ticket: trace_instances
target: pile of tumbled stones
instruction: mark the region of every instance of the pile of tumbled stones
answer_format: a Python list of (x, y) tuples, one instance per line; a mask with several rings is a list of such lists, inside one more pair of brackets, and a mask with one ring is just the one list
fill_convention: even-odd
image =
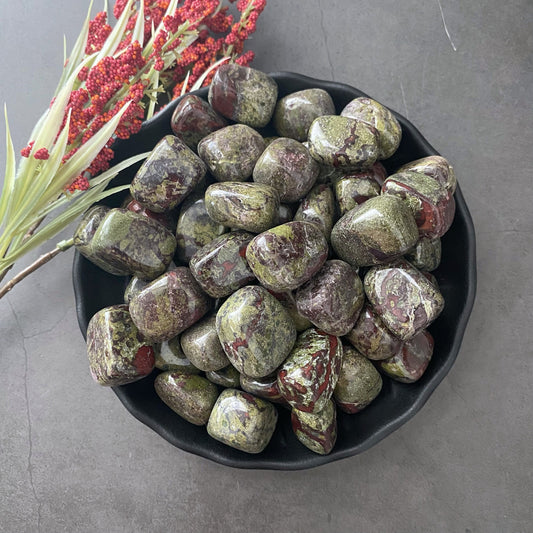
[[(432, 156), (406, 164), (390, 177), (379, 160), (388, 159), (399, 147), (402, 128), (389, 110), (370, 98), (355, 98), (337, 116), (331, 96), (319, 88), (297, 91), (278, 100), (277, 83), (263, 72), (228, 63), (217, 70), (206, 101), (194, 95), (185, 96), (176, 107), (171, 124), (174, 134), (162, 138), (131, 182), (131, 196), (120, 209), (97, 205), (87, 211), (74, 237), (79, 251), (108, 273), (133, 276), (125, 292), (125, 303), (103, 309), (94, 315), (87, 330), (88, 357), (93, 378), (102, 385), (119, 386), (143, 378), (158, 368), (154, 389), (165, 404), (191, 424), (206, 425), (210, 437), (250, 454), (264, 451), (275, 429), (278, 413), (273, 403), (291, 409), (292, 426), (298, 439), (315, 453), (328, 454), (335, 445), (337, 408), (353, 415), (367, 406), (381, 392), (383, 375), (407, 384), (421, 378), (433, 354), (433, 339), (427, 328), (443, 309), (444, 301), (432, 272), (440, 264), (440, 238), (450, 227), (454, 214), (455, 175), (445, 158)], [(279, 137), (263, 137), (257, 130), (272, 124)]]

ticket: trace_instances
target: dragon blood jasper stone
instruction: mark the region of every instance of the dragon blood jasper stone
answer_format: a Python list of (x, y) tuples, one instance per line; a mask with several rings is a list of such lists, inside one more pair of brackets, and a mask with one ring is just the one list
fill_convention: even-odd
[(347, 104), (345, 108), (341, 111), (341, 116), (348, 117), (362, 121), (374, 127), (378, 132), (379, 159), (386, 159), (392, 156), (396, 151), (400, 144), (402, 136), (402, 132), (400, 124), (391, 112), (381, 104), (371, 98), (365, 97), (358, 97)]
[(205, 195), (206, 208), (210, 217), (219, 223), (229, 227), (246, 230), (255, 233), (259, 233), (268, 229), (277, 224), (278, 220), (280, 203), (277, 191), (269, 185), (254, 183), (227, 182), (210, 185), (207, 189)]
[(306, 318), (299, 313), (297, 307), (294, 295), (292, 291), (274, 291), (269, 288), (269, 291), (283, 306), (289, 314), (295, 326), (297, 332), (302, 332), (312, 327), (312, 323)]
[(211, 413), (207, 427), (208, 434), (213, 438), (229, 446), (245, 452), (254, 454), (262, 452), (270, 441), (275, 429), (278, 416), (276, 408), (269, 402), (245, 392), (234, 389), (225, 389), (219, 396)]
[(272, 117), (276, 104), (278, 93), (278, 88), (276, 82), (263, 72), (247, 67), (241, 66), (235, 63), (225, 63), (217, 69), (209, 89), (208, 98), (209, 102), (214, 109), (225, 117), (240, 123), (256, 128), (260, 128), (266, 126)]
[(177, 242), (176, 255), (177, 260), (184, 263), (188, 263), (192, 257), (198, 250), (226, 232), (227, 228), (211, 219), (208, 214), (205, 205), (204, 197), (191, 199), (192, 201), (186, 200), (181, 209), (177, 224), (176, 235)]
[(295, 296), (298, 312), (309, 320), (318, 328), (331, 335), (341, 336), (347, 334), (353, 328), (365, 301), (365, 297), (361, 280), (353, 267), (344, 261), (338, 260), (328, 260), (322, 267), (316, 275), (298, 289)]
[(187, 94), (180, 100), (175, 109), (171, 119), (171, 127), (174, 134), (184, 142), (191, 149), (196, 150), (198, 142), (211, 133), (226, 126), (227, 122), (223, 117), (213, 110), (211, 106), (203, 99), (193, 94)]
[(411, 251), (410, 251), (404, 256), (411, 264), (420, 270), (431, 272), (440, 266), (441, 259), (441, 242), (440, 238), (430, 239), (432, 238), (422, 237)]
[(380, 360), (387, 359), (396, 355), (402, 348), (403, 342), (392, 334), (385, 326), (382, 321), (372, 308), (367, 304), (363, 309), (353, 329), (344, 336), (357, 350), (367, 358), (373, 360)]
[(286, 404), (280, 392), (277, 380), (277, 374), (276, 373), (260, 378), (253, 378), (240, 374), (240, 387), (245, 391), (254, 395), (268, 400), (272, 402)]
[(298, 91), (290, 94), (282, 98), (277, 102), (273, 120), (276, 130), (280, 136), (292, 138), (301, 142), (307, 140), (308, 132), (313, 120), (323, 115), (335, 115), (335, 106), (331, 97), (325, 90), (314, 88)]
[(177, 336), (167, 341), (164, 341), (158, 345), (156, 345), (156, 355), (155, 364), (156, 368), (165, 371), (173, 371), (190, 374), (196, 374), (200, 373), (200, 370), (192, 364), (182, 351), (179, 336)]
[(153, 345), (146, 340), (136, 327), (132, 320), (127, 306), (122, 304), (105, 308), (97, 312), (90, 320), (87, 331), (87, 352), (92, 376), (100, 385), (109, 386), (118, 386), (134, 382), (150, 374), (153, 369), (155, 360), (155, 353)]
[(216, 327), (219, 338), (227, 357), (236, 369), (241, 373), (251, 377), (263, 377), (269, 375), (284, 361), (294, 344), (296, 337), (296, 330), (289, 315), (282, 305), (265, 289), (259, 286), (248, 286), (240, 289), (230, 296), (221, 306), (216, 316)]
[(198, 153), (204, 161), (215, 179), (222, 182), (244, 181), (251, 177), (255, 164), (265, 148), (265, 141), (259, 133), (244, 124), (235, 124), (216, 131), (201, 140), (198, 145)]
[(204, 291), (214, 298), (222, 298), (229, 295), (238, 289), (254, 281), (255, 277), (249, 266), (245, 257), (248, 244), (253, 239), (254, 235), (243, 231), (234, 231), (218, 237), (195, 253), (190, 262), (191, 272)]
[(208, 371), (204, 374), (208, 380), (217, 385), (227, 388), (235, 388), (239, 387), (240, 381), (240, 375), (238, 371), (231, 364), (221, 369), (212, 371)]
[(206, 314), (211, 305), (210, 299), (201, 289), (187, 267), (179, 267), (162, 275), (151, 283), (131, 300), (130, 307), (131, 316), (135, 324), (146, 337), (155, 342), (160, 342), (171, 339), (176, 336), (196, 322)]
[(155, 220), (161, 224), (169, 230), (169, 231), (174, 232), (176, 227), (176, 220), (172, 212), (158, 213), (151, 211), (143, 206), (136, 200), (132, 200), (125, 205), (125, 208), (128, 210), (140, 214), (144, 216)]
[(220, 343), (216, 329), (216, 316), (212, 315), (203, 319), (187, 329), (181, 336), (181, 347), (186, 357), (191, 361), (193, 365), (203, 371), (210, 371), (219, 370), (227, 366), (229, 362)]
[(310, 127), (308, 136), (309, 150), (313, 158), (323, 164), (350, 171), (370, 167), (374, 164), (378, 157), (379, 152), (378, 145), (378, 133), (376, 129), (367, 123), (350, 118), (333, 115), (327, 115), (316, 118)]
[(198, 375), (169, 371), (159, 374), (156, 378), (154, 384), (156, 392), (164, 403), (180, 416), (192, 424), (200, 426), (207, 424), (212, 410), (218, 396), (218, 390), (216, 386), (205, 378)]
[(321, 268), (327, 257), (328, 251), (328, 243), (320, 228), (313, 223), (301, 221), (296, 221), (283, 224), (257, 235), (249, 244), (246, 253), (246, 257), (253, 272), (262, 285), (269, 289), (276, 291), (285, 291), (295, 289), (307, 281)]
[(390, 377), (403, 383), (412, 383), (418, 380), (424, 373), (431, 359), (433, 353), (434, 343), (433, 338), (429, 332), (424, 330), (405, 343), (401, 351), (393, 357), (379, 363), (381, 369)]
[(98, 227), (92, 239), (92, 251), (98, 257), (98, 261), (111, 266), (115, 270), (119, 270), (144, 279), (152, 280), (164, 272), (172, 260), (176, 246), (176, 240), (173, 234), (156, 221), (125, 209), (116, 208), (109, 211)]
[(143, 290), (150, 282), (137, 277), (132, 277), (129, 282), (124, 292), (124, 303), (129, 304), (134, 296)]
[(278, 138), (268, 145), (257, 161), (253, 170), (253, 178), (254, 182), (272, 186), (279, 192), (280, 201), (290, 203), (300, 200), (308, 193), (315, 183), (320, 171), (319, 165), (311, 156), (307, 148), (296, 140), (288, 138)]
[(299, 207), (294, 217), (294, 221), (305, 221), (314, 223), (318, 225), (328, 240), (335, 221), (335, 215), (336, 213), (334, 196), (330, 186), (326, 184), (318, 184), (313, 188), (301, 202)]
[(419, 271), (405, 260), (400, 260), (390, 264), (374, 267), (367, 272), (364, 281), (365, 292), (370, 302), (389, 330), (396, 336), (402, 340), (408, 340), (424, 329), (437, 318), (444, 306), (444, 299), (436, 286), (432, 283)]
[(326, 455), (330, 453), (336, 443), (337, 435), (337, 425), (336, 408), (333, 400), (328, 400), (322, 410), (317, 413), (310, 413), (293, 408), (291, 414), (291, 422), (293, 430), (296, 436), (301, 443), (315, 453), (322, 455)]
[(302, 411), (316, 413), (323, 409), (330, 398), (337, 383), (342, 361), (342, 345), (339, 338), (311, 328), (298, 336), (296, 343), (289, 356), (278, 371), (278, 386), (283, 397), (291, 406)]
[(359, 412), (372, 402), (377, 397), (381, 390), (383, 382), (381, 376), (372, 363), (351, 346), (343, 344), (343, 356), (341, 369), (338, 381), (334, 391), (334, 399), (340, 409), (349, 414), (353, 414)]
[(394, 196), (382, 195), (368, 200), (363, 204), (346, 213), (335, 225), (331, 234), (331, 240), (332, 246), (339, 258), (355, 266), (369, 266), (384, 263), (402, 255), (412, 248), (418, 240), (418, 231), (414, 217), (410, 208), (403, 200)]
[(174, 135), (167, 135), (155, 146), (150, 155), (138, 171), (131, 184), (130, 190), (133, 197), (145, 207), (154, 212), (163, 212), (171, 210), (183, 201), (193, 190), (206, 173), (206, 167), (202, 160), (184, 143)]
[(416, 172), (404, 172), (391, 175), (382, 185), (382, 193), (386, 195), (394, 195), (405, 200), (405, 201), (413, 211), (420, 235), (433, 238), (441, 237), (446, 233), (452, 224), (455, 212), (455, 201), (453, 195), (432, 178)]
[(279, 211), (278, 223), (281, 224), (292, 221), (294, 215), (293, 210), (291, 206), (286, 204), (280, 204)]
[(443, 156), (433, 155), (403, 165), (397, 172), (405, 172), (410, 171), (424, 174), (431, 177), (452, 194), (455, 192), (457, 184), (455, 173), (453, 167)]

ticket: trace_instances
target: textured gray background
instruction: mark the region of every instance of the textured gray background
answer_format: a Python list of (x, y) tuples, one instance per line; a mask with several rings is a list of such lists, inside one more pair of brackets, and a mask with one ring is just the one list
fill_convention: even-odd
[[(270, 0), (251, 44), (257, 53), (256, 67), (267, 71), (286, 70), (352, 84), (407, 116), (454, 165), (478, 230), (478, 296), (459, 357), (451, 372), (418, 415), (406, 425), (365, 454), (305, 472), (240, 471), (226, 468), (177, 450), (130, 416), (111, 391), (97, 387), (90, 377), (75, 316), (70, 274), (72, 251), (60, 257), (18, 287), (0, 305), (0, 532), (120, 532), (143, 531), (325, 532), (334, 531), (389, 532), (533, 532), (531, 505), (533, 470), (531, 407), (533, 396), (532, 274), (533, 256), (532, 173), (532, 5), (530, 0), (480, 1), (440, 0), (454, 50), (445, 32), (438, 0)], [(54, 90), (62, 64), (62, 33), (72, 45), (89, 2), (69, 0), (8, 2), (0, 0), (0, 102), (7, 101), (15, 145), (19, 150)]]

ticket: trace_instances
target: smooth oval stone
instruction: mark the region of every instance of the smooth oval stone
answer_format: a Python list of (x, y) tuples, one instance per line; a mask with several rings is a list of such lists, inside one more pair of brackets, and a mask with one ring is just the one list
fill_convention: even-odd
[(228, 122), (220, 115), (203, 99), (193, 94), (187, 94), (181, 98), (174, 111), (171, 120), (171, 126), (173, 133), (185, 143), (191, 150), (196, 150), (198, 143), (205, 137), (211, 133), (226, 126)]
[(241, 229), (255, 233), (259, 233), (277, 225), (279, 213), (279, 195), (275, 189), (267, 185), (252, 183), (227, 182), (209, 185), (205, 194), (206, 208), (211, 218), (224, 226)]
[(406, 342), (400, 352), (396, 355), (388, 360), (380, 361), (380, 368), (390, 377), (403, 383), (413, 383), (421, 378), (430, 362), (433, 353), (434, 341), (432, 335), (427, 331), (422, 331)]
[(87, 352), (92, 377), (99, 384), (105, 386), (118, 386), (134, 382), (150, 374), (153, 369), (155, 360), (155, 353), (153, 345), (146, 340), (134, 324), (126, 305), (116, 305), (99, 310), (90, 320), (87, 331)]
[(333, 115), (326, 115), (315, 119), (310, 127), (308, 137), (309, 151), (314, 159), (321, 163), (338, 168), (345, 169), (349, 171), (369, 167), (373, 165), (377, 159), (379, 153), (377, 131), (370, 125), (364, 122), (345, 117)]
[(164, 272), (172, 260), (176, 246), (176, 240), (173, 234), (156, 221), (125, 209), (117, 208), (109, 211), (98, 227), (92, 241), (92, 248), (94, 253), (104, 264), (109, 265), (115, 270), (125, 271), (132, 275), (145, 279), (152, 280)]
[(424, 174), (431, 177), (452, 194), (455, 192), (457, 184), (456, 176), (453, 167), (443, 156), (433, 155), (410, 162), (399, 168), (397, 172), (402, 172), (411, 171)]
[(159, 374), (155, 380), (154, 385), (156, 392), (163, 402), (182, 418), (195, 425), (201, 426), (207, 424), (212, 410), (218, 396), (218, 390), (215, 385), (203, 377), (196, 375), (170, 371)]
[(292, 138), (300, 142), (307, 141), (308, 131), (314, 119), (323, 115), (335, 115), (335, 105), (330, 95), (324, 90), (315, 88), (294, 92), (282, 98), (277, 102), (273, 120), (276, 130), (280, 136)]
[(227, 228), (211, 219), (208, 214), (205, 205), (205, 201), (203, 197), (194, 199), (190, 202), (186, 201), (181, 209), (177, 224), (176, 235), (177, 244), (176, 253), (176, 259), (181, 262), (188, 263), (192, 257), (198, 250), (226, 232)]
[(291, 206), (286, 204), (280, 204), (279, 211), (278, 223), (281, 224), (292, 221), (294, 215), (293, 210)]
[(297, 307), (293, 292), (291, 291), (274, 291), (269, 288), (269, 291), (283, 306), (289, 314), (295, 326), (297, 332), (302, 332), (312, 327), (312, 323), (306, 318), (299, 313)]
[(134, 296), (143, 290), (150, 282), (137, 277), (132, 277), (129, 282), (124, 292), (124, 303), (129, 304)]
[(441, 237), (446, 233), (452, 224), (455, 213), (455, 201), (453, 195), (447, 191), (438, 183), (434, 179), (423, 174), (412, 172), (404, 172), (391, 175), (382, 185), (382, 193), (386, 195), (393, 195), (405, 200), (412, 210), (420, 235), (432, 238)]
[(265, 289), (259, 286), (248, 286), (240, 289), (230, 296), (221, 306), (216, 316), (216, 328), (220, 341), (229, 360), (239, 372), (251, 377), (263, 377), (273, 372), (286, 358), (294, 344), (296, 337), (296, 331), (291, 319), (284, 307)]
[(186, 357), (191, 361), (193, 365), (203, 371), (210, 371), (219, 370), (227, 366), (229, 362), (221, 345), (216, 330), (216, 315), (211, 315), (196, 323), (183, 332), (181, 336), (181, 347)]
[(294, 221), (305, 221), (317, 224), (324, 234), (328, 241), (335, 221), (336, 208), (334, 196), (330, 186), (323, 184), (318, 184), (313, 188), (301, 202), (299, 207), (294, 217)]
[(253, 182), (269, 185), (278, 190), (280, 201), (289, 203), (297, 201), (304, 197), (312, 189), (320, 171), (318, 163), (312, 158), (307, 148), (296, 140), (287, 138), (279, 138), (269, 144), (256, 162), (253, 172)]
[(411, 251), (405, 254), (405, 258), (414, 266), (420, 270), (430, 272), (436, 269), (440, 265), (441, 259), (441, 242), (440, 238), (430, 239), (432, 238), (422, 237)]
[(238, 371), (230, 363), (229, 365), (221, 369), (213, 371), (207, 371), (205, 375), (208, 380), (220, 386), (227, 388), (235, 388), (239, 387), (240, 381), (240, 375)]
[(317, 413), (323, 409), (330, 398), (337, 383), (342, 361), (342, 345), (339, 338), (312, 328), (299, 335), (292, 351), (278, 372), (278, 386), (283, 397), (291, 406), (302, 411)]
[(388, 265), (384, 265), (371, 268), (365, 276), (364, 283), (365, 292), (375, 311), (381, 318), (388, 329), (401, 340), (408, 340), (427, 327), (435, 320), (444, 307), (444, 299), (437, 287), (432, 284), (422, 273), (405, 260), (400, 260)]
[(277, 373), (259, 378), (253, 378), (240, 373), (240, 387), (245, 391), (256, 396), (266, 399), (272, 402), (286, 404), (280, 392), (277, 380)]
[(339, 260), (331, 260), (326, 262), (316, 275), (298, 289), (295, 296), (298, 312), (310, 321), (318, 328), (331, 335), (341, 336), (347, 334), (354, 327), (365, 300), (362, 282), (354, 268), (346, 262)]
[(338, 257), (355, 266), (369, 266), (383, 263), (402, 255), (415, 245), (418, 240), (418, 229), (411, 210), (405, 202), (397, 197), (384, 195), (369, 199), (363, 204), (346, 213), (335, 225), (331, 234), (331, 244)]
[(157, 221), (170, 231), (174, 233), (176, 226), (176, 220), (172, 212), (168, 212), (158, 213), (151, 211), (143, 206), (137, 200), (133, 199), (125, 205), (126, 209)]
[(358, 97), (347, 104), (345, 108), (341, 111), (341, 116), (348, 117), (362, 121), (374, 127), (378, 132), (379, 159), (386, 159), (392, 156), (396, 151), (400, 144), (402, 136), (401, 126), (390, 110), (378, 102), (368, 97)]
[(291, 425), (296, 436), (301, 443), (315, 453), (322, 455), (326, 455), (330, 453), (336, 443), (337, 435), (337, 425), (336, 408), (333, 400), (328, 400), (324, 408), (318, 413), (309, 413), (293, 408), (291, 415)]
[(167, 272), (151, 283), (131, 300), (130, 310), (133, 321), (142, 333), (148, 338), (155, 342), (160, 342), (172, 339), (204, 316), (212, 305), (209, 298), (201, 289), (187, 267), (179, 267), (174, 270)]
[(222, 182), (246, 181), (252, 174), (255, 164), (265, 148), (265, 143), (263, 137), (253, 129), (243, 124), (235, 124), (216, 131), (201, 140), (198, 145), (198, 153), (209, 169), (215, 179)]
[(210, 104), (215, 110), (225, 117), (240, 123), (256, 128), (260, 128), (267, 125), (271, 118), (277, 101), (278, 89), (276, 82), (270, 77), (261, 71), (233, 63), (225, 63), (218, 68), (214, 76), (209, 89), (208, 98)]
[(296, 289), (315, 274), (321, 267), (326, 260), (328, 252), (327, 240), (322, 232), (315, 224), (301, 221), (296, 221), (283, 224), (257, 235), (249, 244), (246, 253), (246, 258), (253, 272), (262, 285), (269, 289), (276, 291), (283, 291)]
[(234, 389), (225, 389), (219, 396), (211, 413), (207, 427), (208, 434), (213, 438), (229, 446), (245, 452), (254, 454), (262, 452), (269, 443), (276, 426), (278, 416), (276, 408), (268, 402), (251, 394)]
[(204, 291), (214, 298), (222, 298), (228, 296), (238, 289), (252, 282), (256, 279), (245, 258), (247, 246), (255, 235), (241, 231), (235, 231), (223, 235), (215, 239), (195, 253), (190, 262), (191, 272)]
[(381, 390), (383, 382), (379, 373), (371, 362), (351, 346), (343, 344), (343, 359), (338, 381), (334, 391), (334, 397), (335, 401), (341, 410), (349, 414), (353, 414), (359, 412), (367, 406), (377, 397)]
[(381, 360), (390, 358), (397, 354), (403, 346), (403, 342), (392, 334), (385, 326), (382, 321), (372, 308), (367, 304), (363, 309), (353, 329), (344, 336), (359, 352), (369, 359), (374, 360)]
[(200, 370), (192, 364), (182, 351), (179, 336), (177, 336), (167, 341), (164, 341), (157, 346), (156, 350), (155, 367), (164, 371), (172, 371), (190, 374), (196, 374), (200, 373)]
[(132, 196), (145, 207), (154, 212), (164, 212), (173, 209), (189, 195), (206, 173), (206, 167), (203, 161), (184, 143), (174, 135), (168, 135), (159, 141), (149, 156), (140, 168), (133, 179), (130, 189)]

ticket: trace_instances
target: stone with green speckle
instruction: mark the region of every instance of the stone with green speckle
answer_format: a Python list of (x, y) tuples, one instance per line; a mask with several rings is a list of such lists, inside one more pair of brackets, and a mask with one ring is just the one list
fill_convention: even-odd
[(220, 386), (227, 388), (235, 388), (239, 387), (240, 383), (240, 374), (231, 364), (219, 370), (205, 372), (206, 378), (212, 382)]
[(326, 455), (330, 453), (336, 443), (337, 435), (337, 423), (336, 408), (333, 400), (328, 400), (323, 409), (317, 413), (309, 413), (293, 408), (291, 414), (291, 421), (292, 427), (296, 436), (301, 443), (315, 453), (322, 455)]
[(294, 221), (305, 221), (314, 223), (318, 225), (324, 234), (327, 240), (329, 241), (331, 233), (335, 220), (336, 213), (335, 200), (331, 187), (326, 184), (318, 184), (303, 198), (294, 217)]
[(156, 353), (155, 364), (156, 368), (165, 371), (173, 371), (190, 374), (196, 374), (200, 373), (200, 370), (192, 364), (182, 351), (179, 336), (176, 336), (169, 340), (156, 345)]
[(240, 386), (244, 391), (272, 402), (287, 405), (286, 401), (283, 398), (279, 389), (277, 378), (277, 374), (275, 373), (259, 378), (253, 378), (240, 373)]
[(124, 303), (129, 305), (133, 297), (144, 289), (150, 282), (134, 276), (130, 280), (124, 292)]
[(275, 429), (278, 416), (276, 408), (269, 402), (245, 392), (234, 389), (225, 389), (218, 398), (211, 413), (207, 427), (208, 434), (213, 438), (229, 446), (245, 452), (254, 454), (262, 452), (270, 441)]
[(430, 239), (432, 238), (422, 237), (411, 251), (405, 254), (405, 258), (414, 266), (420, 270), (430, 272), (436, 269), (440, 265), (441, 259), (441, 242), (440, 238)]
[(292, 291), (274, 291), (269, 288), (269, 291), (283, 306), (289, 314), (295, 326), (297, 332), (302, 332), (312, 327), (312, 323), (306, 318), (299, 313), (297, 307), (294, 295)]
[(452, 194), (456, 191), (457, 181), (453, 166), (442, 156), (433, 155), (410, 162), (404, 165), (397, 170), (397, 172), (402, 172), (411, 171), (424, 174), (431, 177)]

